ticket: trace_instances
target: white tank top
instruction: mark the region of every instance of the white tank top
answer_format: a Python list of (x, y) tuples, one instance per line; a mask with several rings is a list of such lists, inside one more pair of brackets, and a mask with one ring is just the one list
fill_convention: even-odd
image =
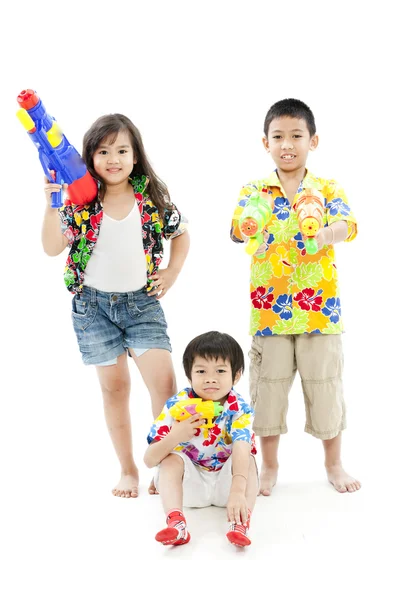
[(99, 290), (107, 292), (124, 292), (140, 290), (147, 283), (147, 272), (146, 259), (143, 246), (141, 220), (136, 201), (129, 215), (121, 220), (116, 220), (103, 213), (103, 218), (100, 228), (99, 236), (87, 265), (85, 272), (84, 284)]

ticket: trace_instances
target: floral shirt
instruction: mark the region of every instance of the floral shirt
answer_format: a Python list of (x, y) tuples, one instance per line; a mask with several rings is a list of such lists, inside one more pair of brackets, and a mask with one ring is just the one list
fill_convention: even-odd
[[(273, 204), (272, 220), (265, 226), (268, 234), (265, 257), (261, 258), (253, 255), (251, 263), (250, 291), (251, 305), (250, 335), (299, 334), (308, 333), (337, 334), (343, 331), (339, 291), (334, 249), (333, 245), (326, 246), (313, 255), (307, 255), (295, 212), (286, 196), (275, 170), (268, 178), (252, 182), (242, 188), (232, 222), (231, 237), (235, 242), (243, 242), (239, 229), (239, 219), (245, 205), (253, 191), (266, 192), (272, 196)], [(343, 190), (335, 181), (318, 178), (307, 172), (299, 188), (298, 193), (307, 188), (314, 188), (323, 195), (325, 209), (323, 219), (324, 227), (341, 220), (347, 221), (348, 235), (346, 242), (355, 239), (357, 232), (357, 225)]]
[[(212, 429), (202, 428), (197, 430), (195, 435), (190, 441), (179, 444), (173, 450), (186, 454), (194, 464), (208, 471), (217, 471), (221, 469), (231, 454), (233, 444), (237, 441), (244, 441), (251, 444), (251, 454), (256, 455), (255, 436), (252, 429), (254, 411), (233, 388), (223, 406), (223, 412), (214, 420)], [(186, 388), (168, 400), (158, 418), (154, 421), (147, 439), (148, 443), (161, 440), (170, 432), (174, 419), (169, 410), (179, 401), (199, 398), (191, 388)]]
[[(85, 270), (98, 238), (103, 217), (103, 206), (98, 198), (86, 206), (73, 205), (68, 199), (59, 211), (63, 233), (68, 238), (69, 252), (64, 272), (64, 280), (68, 290), (74, 293), (81, 293), (83, 285)], [(135, 177), (131, 180), (141, 217), (144, 251), (146, 258), (148, 279), (156, 272), (162, 260), (163, 252), (162, 238), (169, 239), (176, 237), (184, 232), (186, 227), (186, 220), (172, 203), (165, 208), (164, 220), (160, 218), (158, 210), (146, 193), (148, 178), (144, 175)]]

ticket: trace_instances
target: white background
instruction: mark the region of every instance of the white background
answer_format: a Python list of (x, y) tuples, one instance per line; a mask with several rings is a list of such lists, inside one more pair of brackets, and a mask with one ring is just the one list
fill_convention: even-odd
[[(144, 585), (147, 591), (158, 573), (170, 572), (167, 588), (154, 587), (154, 594), (214, 594), (216, 582), (230, 593), (239, 592), (244, 572), (234, 573), (230, 560), (266, 560), (257, 569), (246, 563), (254, 594), (277, 591), (285, 598), (295, 592), (345, 598), (390, 588), (399, 533), (397, 506), (399, 449), (396, 440), (399, 425), (398, 348), (398, 265), (397, 236), (399, 111), (397, 26), (391, 2), (215, 2), (207, 2), (38, 2), (30, 10), (14, 3), (3, 20), (1, 101), (2, 233), (1, 322), (2, 360), (0, 517), (4, 598), (73, 598), (134, 597)], [(69, 295), (62, 280), (66, 254), (52, 259), (43, 254), (39, 235), (44, 207), (43, 176), (34, 148), (15, 116), (17, 94), (26, 87), (34, 88), (80, 152), (83, 134), (97, 117), (108, 112), (124, 112), (137, 125), (154, 168), (168, 186), (173, 200), (190, 221), (191, 252), (178, 281), (162, 302), (168, 321), (179, 388), (186, 384), (180, 361), (185, 346), (195, 335), (213, 329), (228, 332), (240, 342), (246, 354), (246, 372), (237, 389), (247, 397), (248, 381), (249, 261), (242, 248), (229, 241), (230, 220), (241, 185), (270, 173), (274, 166), (261, 145), (265, 113), (273, 102), (286, 97), (297, 97), (312, 106), (321, 143), (308, 162), (311, 172), (340, 181), (360, 224), (357, 241), (336, 248), (345, 326), (345, 387), (349, 423), (343, 446), (344, 466), (364, 483), (358, 494), (339, 496), (325, 481), (321, 443), (303, 433), (304, 411), (299, 380), (293, 387), (289, 416), (290, 433), (281, 440), (280, 482), (270, 499), (258, 499), (252, 526), (253, 545), (242, 554), (224, 542), (225, 518), (222, 510), (189, 511), (193, 542), (176, 550), (159, 548), (152, 538), (164, 521), (159, 499), (146, 496), (150, 475), (142, 461), (151, 419), (149, 396), (132, 364), (132, 411), (135, 454), (141, 469), (141, 498), (129, 501), (114, 498), (109, 491), (118, 479), (118, 464), (107, 435), (95, 370), (82, 365), (71, 323)], [(194, 559), (190, 572), (163, 559)], [(214, 560), (229, 560), (222, 579), (214, 565)]]

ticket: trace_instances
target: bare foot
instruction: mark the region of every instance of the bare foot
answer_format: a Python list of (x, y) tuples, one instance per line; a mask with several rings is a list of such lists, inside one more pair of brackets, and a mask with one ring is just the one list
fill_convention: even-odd
[(329, 482), (334, 486), (337, 491), (341, 493), (358, 491), (361, 487), (361, 483), (345, 472), (341, 465), (334, 465), (336, 466), (326, 467)]
[(158, 491), (157, 491), (155, 486), (154, 483), (154, 477), (151, 481), (151, 482), (148, 489), (148, 493), (151, 495), (158, 495)]
[(260, 482), (259, 495), (268, 496), (272, 494), (272, 489), (275, 485), (277, 481), (278, 466), (274, 467), (268, 467), (263, 463), (261, 469)]
[(117, 485), (112, 491), (113, 495), (118, 497), (125, 498), (134, 498), (138, 497), (138, 490), (139, 478), (137, 472), (133, 474), (125, 474), (121, 475), (121, 479)]

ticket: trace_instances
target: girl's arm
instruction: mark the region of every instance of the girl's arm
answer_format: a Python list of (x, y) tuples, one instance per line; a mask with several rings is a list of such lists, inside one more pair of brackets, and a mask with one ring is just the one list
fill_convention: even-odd
[[(46, 206), (42, 228), (42, 243), (45, 253), (50, 256), (55, 256), (60, 254), (68, 245), (68, 241), (62, 232), (61, 227), (58, 208), (51, 208), (51, 197), (53, 192), (57, 192), (61, 190), (61, 185), (50, 182), (45, 176), (45, 188)], [(64, 184), (63, 189), (68, 188)]]
[(178, 236), (171, 239), (170, 259), (167, 269), (160, 269), (156, 274), (151, 276), (152, 281), (151, 285), (152, 291), (148, 293), (149, 296), (156, 295), (159, 299), (162, 298), (173, 285), (181, 270), (188, 253), (190, 244), (190, 240), (188, 231), (186, 231)]
[(68, 246), (68, 240), (63, 234), (61, 230), (60, 220), (57, 208), (52, 208), (47, 205), (45, 212), (42, 228), (42, 243), (45, 253), (50, 256), (57, 256)]
[(180, 235), (176, 237), (172, 238), (171, 242), (170, 257), (169, 263), (167, 268), (178, 275), (182, 268), (188, 254), (189, 249), (190, 245), (190, 240), (188, 231), (186, 231)]

